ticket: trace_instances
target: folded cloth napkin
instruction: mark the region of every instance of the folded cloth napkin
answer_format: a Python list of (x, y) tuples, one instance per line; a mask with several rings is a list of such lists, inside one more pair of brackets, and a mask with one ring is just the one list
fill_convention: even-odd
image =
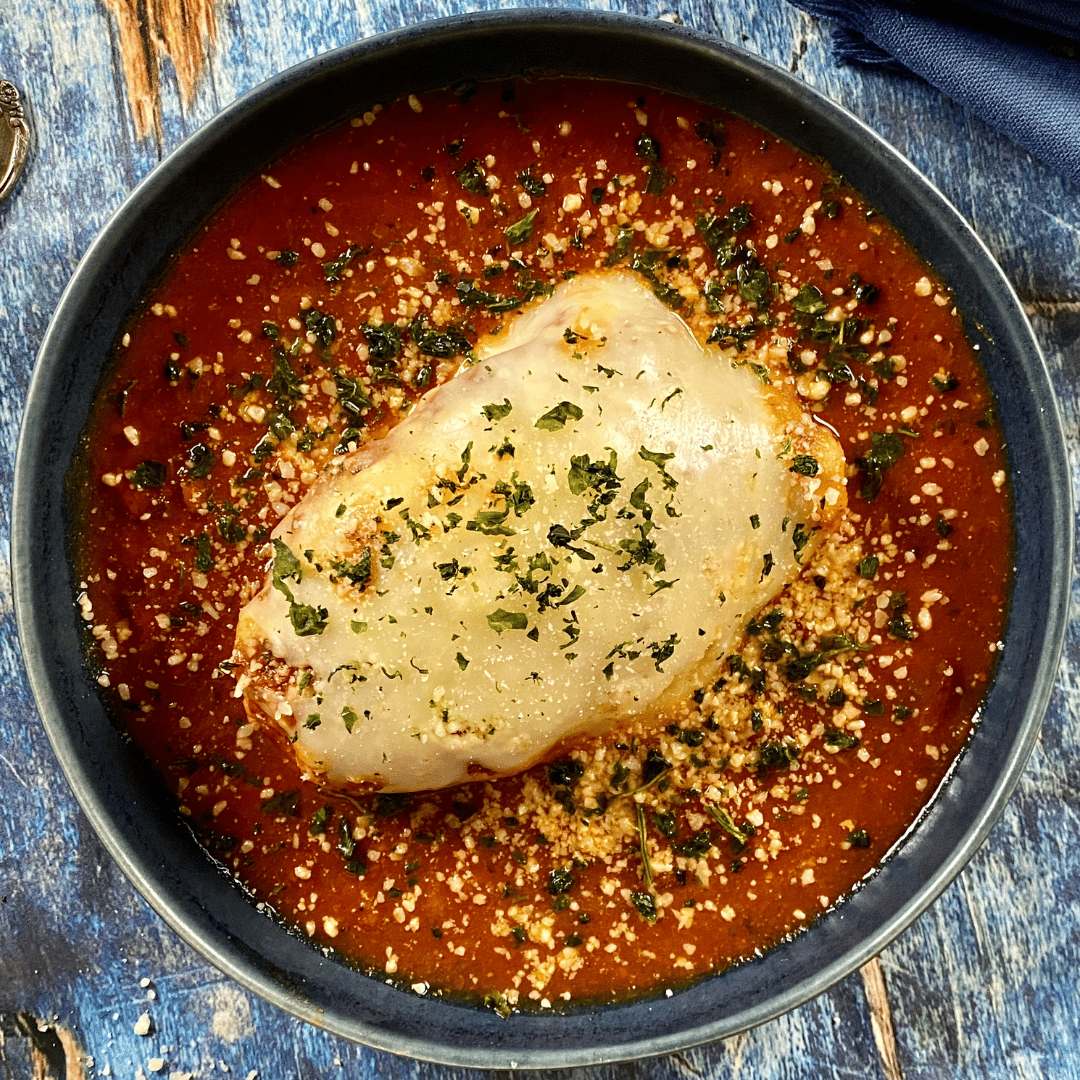
[(833, 47), (838, 60), (871, 63), (901, 63), (1080, 186), (1080, 43), (1080, 0), (792, 0), (798, 7), (822, 19), (835, 20)]

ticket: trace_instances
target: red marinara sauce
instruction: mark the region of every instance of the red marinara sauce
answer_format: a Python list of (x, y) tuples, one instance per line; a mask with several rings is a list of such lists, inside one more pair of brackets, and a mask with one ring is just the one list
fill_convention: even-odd
[[(965, 743), (994, 668), (1008, 590), (1010, 519), (1002, 453), (988, 389), (948, 293), (890, 226), (818, 163), (746, 122), (674, 96), (601, 82), (545, 80), (482, 86), (399, 101), (309, 141), (251, 181), (206, 223), (143, 301), (118, 349), (86, 434), (80, 606), (94, 639), (90, 661), (109, 700), (205, 846), (267, 907), (316, 945), (420, 992), (467, 992), (499, 1010), (618, 998), (699, 977), (766, 949), (844, 899), (912, 825)], [(386, 430), (418, 396), (451, 376), (475, 343), (569, 274), (632, 266), (697, 332), (767, 379), (794, 379), (810, 410), (839, 434), (849, 461), (848, 519), (799, 580), (750, 622), (742, 645), (695, 694), (684, 723), (600, 735), (519, 777), (409, 796), (350, 797), (325, 790), (297, 766), (283, 735), (251, 724), (236, 696), (230, 661), (237, 614), (267, 573), (270, 531), (331, 459)]]

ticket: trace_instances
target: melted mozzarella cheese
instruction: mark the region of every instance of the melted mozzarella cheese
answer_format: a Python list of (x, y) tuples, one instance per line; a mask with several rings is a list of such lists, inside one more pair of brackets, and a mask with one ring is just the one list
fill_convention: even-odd
[(303, 765), (335, 785), (418, 791), (520, 770), (584, 733), (642, 716), (669, 717), (688, 700), (754, 613), (800, 572), (800, 565), (845, 504), (843, 454), (834, 437), (803, 414), (793, 389), (769, 385), (727, 354), (700, 345), (682, 321), (630, 274), (577, 276), (488, 342), (478, 362), (432, 392), (389, 434), (337, 462), (279, 525), (273, 536), (274, 565), (261, 592), (242, 610), (237, 633), (238, 688), (254, 717), (284, 726)]

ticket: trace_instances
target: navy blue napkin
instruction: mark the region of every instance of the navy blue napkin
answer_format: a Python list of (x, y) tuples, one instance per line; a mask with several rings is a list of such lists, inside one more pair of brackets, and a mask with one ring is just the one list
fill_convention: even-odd
[(1080, 186), (1080, 0), (962, 0), (958, 3), (939, 0), (791, 0), (811, 15), (833, 21), (833, 49), (838, 60), (868, 63), (897, 63), (919, 75)]

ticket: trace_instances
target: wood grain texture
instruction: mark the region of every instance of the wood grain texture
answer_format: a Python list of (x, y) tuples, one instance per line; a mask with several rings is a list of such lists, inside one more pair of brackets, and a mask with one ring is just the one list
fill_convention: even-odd
[(215, 44), (217, 29), (214, 0), (103, 0), (115, 20), (119, 46), (119, 66), (123, 72), (137, 139), (146, 138), (152, 131), (161, 136), (161, 91), (160, 62), (165, 56), (171, 61), (182, 106), (185, 110), (189, 108), (206, 63), (206, 51)]
[[(294, 1020), (235, 986), (181, 942), (136, 894), (98, 842), (68, 791), (36, 715), (20, 665), (11, 602), (8, 508), (20, 411), (38, 343), (65, 282), (93, 236), (140, 178), (205, 120), (263, 79), (301, 59), (360, 37), (452, 13), (501, 6), (460, 0), (82, 0), (23, 0), (0, 6), (0, 73), (22, 93), (35, 134), (29, 164), (12, 199), (0, 206), (0, 653), (0, 972), (0, 1078), (58, 1075), (60, 1057), (88, 1077), (392, 1078), (479, 1080), (479, 1073), (412, 1062), (360, 1048)], [(1038, 746), (1016, 794), (987, 843), (931, 910), (869, 966), (796, 1011), (737, 1038), (652, 1061), (581, 1070), (586, 1080), (740, 1080), (850, 1077), (925, 1080), (1080, 1077), (1080, 710), (1080, 591), (1075, 584), (1066, 656)], [(1080, 192), (917, 79), (832, 65), (822, 28), (781, 0), (616, 0), (585, 5), (677, 19), (785, 66), (862, 118), (927, 174), (961, 210), (998, 258), (1029, 311), (1052, 372), (1073, 454), (1074, 489), (1080, 460)], [(135, 1030), (144, 1012), (152, 1025), (145, 1036)], [(36, 1045), (14, 1017), (43, 1036)]]

